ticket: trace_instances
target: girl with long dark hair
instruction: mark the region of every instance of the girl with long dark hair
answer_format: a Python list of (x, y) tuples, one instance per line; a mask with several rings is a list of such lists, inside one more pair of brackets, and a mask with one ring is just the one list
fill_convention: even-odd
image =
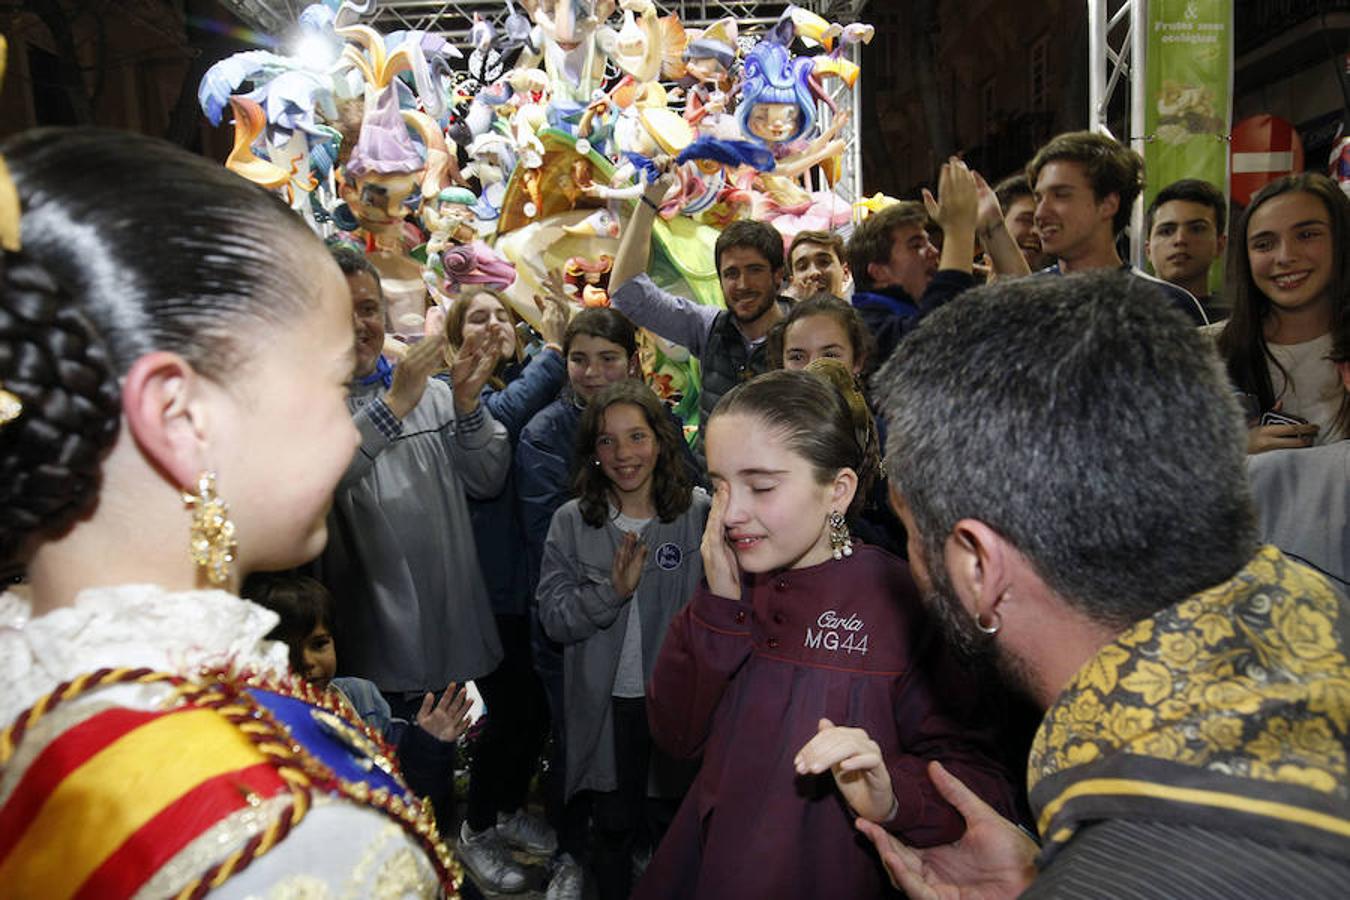
[[(669, 622), (692, 595), (703, 572), (698, 549), (709, 500), (704, 490), (694, 488), (684, 465), (685, 444), (679, 430), (653, 392), (644, 383), (630, 380), (611, 385), (592, 399), (581, 418), (573, 467), (574, 498), (555, 512), (545, 547), (537, 596), (541, 623), (550, 637), (564, 645), (566, 765), (567, 797), (586, 791), (591, 803), (593, 866), (602, 900), (626, 900), (631, 890), (634, 850), (651, 851), (687, 784), (682, 770), (653, 748), (647, 725), (645, 686)], [(655, 787), (649, 804), (649, 781)]]
[(1330, 358), (1332, 336), (1350, 312), (1350, 257), (1345, 248), (1350, 236), (1350, 199), (1327, 177), (1313, 172), (1283, 177), (1261, 188), (1231, 235), (1228, 280), (1233, 312), (1218, 337), (1218, 348), (1238, 389), (1252, 398), (1250, 411), (1257, 419), (1249, 433), (1249, 453), (1322, 444), (1350, 436), (1350, 405)]

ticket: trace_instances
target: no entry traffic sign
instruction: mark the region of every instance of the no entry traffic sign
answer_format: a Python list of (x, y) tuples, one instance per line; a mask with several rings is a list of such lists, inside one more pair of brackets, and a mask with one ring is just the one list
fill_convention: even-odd
[(1244, 119), (1235, 124), (1232, 133), (1230, 182), (1232, 199), (1236, 203), (1246, 207), (1254, 193), (1266, 184), (1284, 175), (1302, 171), (1304, 158), (1303, 148), (1297, 131), (1288, 121), (1268, 114), (1261, 114)]

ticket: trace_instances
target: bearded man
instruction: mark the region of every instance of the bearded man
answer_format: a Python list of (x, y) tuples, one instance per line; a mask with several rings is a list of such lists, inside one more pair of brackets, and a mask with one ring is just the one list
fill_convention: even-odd
[(998, 815), (936, 763), (929, 777), (967, 819), (967, 832), (956, 844), (914, 850), (860, 819), (895, 883), (911, 897), (1183, 896), (1188, 897), (1335, 896), (1350, 882), (1350, 663), (1350, 611), (1345, 600), (1321, 574), (1258, 542), (1244, 468), (1244, 419), (1219, 361), (1188, 318), (1146, 282), (1119, 271), (1006, 282), (972, 292), (924, 320), (876, 379), (888, 421), (888, 473), (893, 504), (907, 528), (913, 575), (954, 642), (970, 655), (987, 657), (1046, 711), (1030, 755), (1028, 780), (1039, 845)]

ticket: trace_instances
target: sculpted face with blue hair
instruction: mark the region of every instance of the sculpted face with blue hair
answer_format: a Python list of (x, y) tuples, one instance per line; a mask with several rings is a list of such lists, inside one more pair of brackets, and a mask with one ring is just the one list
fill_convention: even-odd
[(738, 118), (743, 132), (748, 138), (774, 148), (796, 140), (809, 131), (815, 120), (815, 105), (809, 82), (812, 67), (811, 60), (803, 58), (793, 59), (784, 45), (764, 40), (754, 47), (745, 59), (741, 104), (738, 111)]

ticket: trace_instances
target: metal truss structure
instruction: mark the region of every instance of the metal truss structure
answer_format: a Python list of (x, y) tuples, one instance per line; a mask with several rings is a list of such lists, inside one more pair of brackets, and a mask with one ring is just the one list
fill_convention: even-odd
[[(374, 22), (377, 27), (381, 26), (433, 31), (442, 34), (447, 40), (466, 39), (475, 13), (496, 25), (506, 16), (505, 0), (385, 0), (379, 4)], [(741, 31), (752, 31), (772, 26), (791, 4), (784, 2), (760, 2), (756, 0), (655, 0), (659, 15), (676, 14), (687, 27), (703, 28), (723, 18), (736, 18)], [(828, 20), (844, 23), (856, 20), (866, 0), (803, 0), (794, 5), (819, 13)]]
[[(1141, 151), (1145, 139), (1146, 57), (1148, 9), (1148, 0), (1087, 0), (1089, 29), (1089, 128), (1112, 137)], [(1130, 258), (1133, 264), (1141, 266), (1143, 259), (1143, 205), (1140, 197), (1132, 213)], [(1127, 86), (1128, 112), (1124, 134), (1114, 134), (1110, 126), (1110, 102), (1122, 84)]]
[[(799, 0), (795, 3), (752, 0), (654, 0), (660, 15), (675, 14), (687, 28), (704, 28), (728, 16), (737, 19), (739, 32), (751, 38), (773, 26), (792, 4), (820, 15), (828, 21), (844, 24), (859, 20), (869, 0)], [(363, 21), (381, 31), (419, 30), (437, 34), (453, 44), (467, 44), (475, 13), (501, 30), (508, 11), (506, 0), (378, 0), (373, 15)], [(313, 0), (222, 0), (223, 4), (252, 27), (282, 40), (293, 29), (300, 13)], [(846, 144), (841, 175), (834, 187), (843, 199), (851, 203), (862, 197), (862, 171), (859, 140), (855, 137)], [(822, 128), (828, 127), (833, 114), (852, 115), (855, 130), (860, 125), (860, 87), (850, 88), (833, 78), (826, 83), (838, 113), (833, 113), (822, 103), (820, 110)], [(857, 45), (848, 47), (848, 56), (855, 64), (861, 60)]]
[[(475, 14), (498, 26), (508, 13), (505, 0), (384, 0), (379, 2), (370, 24), (383, 29), (432, 31), (452, 42), (467, 40)], [(660, 14), (676, 14), (687, 27), (703, 28), (725, 17), (736, 18), (742, 31), (772, 26), (790, 4), (785, 2), (761, 2), (757, 0), (655, 0)], [(223, 4), (252, 27), (279, 38), (294, 24), (301, 10), (314, 0), (223, 0)], [(857, 20), (868, 0), (800, 0), (795, 5), (816, 12), (828, 20), (845, 24)]]

